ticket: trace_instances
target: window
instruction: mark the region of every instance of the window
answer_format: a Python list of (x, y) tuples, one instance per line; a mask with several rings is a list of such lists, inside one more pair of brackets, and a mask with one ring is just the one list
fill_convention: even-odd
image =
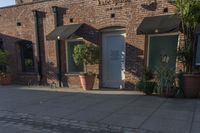
[(34, 66), (33, 51), (33, 47), (32, 42), (26, 41), (22, 41), (19, 43), (20, 45), (21, 61), (22, 67), (22, 71), (25, 72), (33, 72), (34, 70)]
[(0, 39), (0, 50), (4, 50), (3, 41), (4, 40)]
[(76, 73), (83, 72), (83, 70), (84, 66), (82, 65), (76, 65), (74, 61), (73, 56), (74, 47), (82, 42), (79, 40), (74, 40), (76, 41), (72, 40), (74, 41), (68, 41), (67, 45), (66, 49), (67, 47), (67, 72), (70, 73)]
[[(4, 40), (0, 39), (0, 50), (4, 50), (3, 41)], [(4, 65), (0, 65), (0, 71), (6, 71), (6, 66)]]
[(197, 46), (196, 59), (196, 65), (200, 66), (200, 35), (198, 35), (197, 42)]

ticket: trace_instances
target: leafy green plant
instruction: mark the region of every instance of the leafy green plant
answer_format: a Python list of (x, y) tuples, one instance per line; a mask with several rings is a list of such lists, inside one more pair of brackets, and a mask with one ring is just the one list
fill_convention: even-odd
[(8, 63), (9, 53), (6, 51), (0, 50), (0, 65), (7, 65)]
[(184, 73), (183, 72), (179, 72), (177, 75), (177, 77), (178, 83), (177, 81), (178, 85), (177, 88), (178, 86), (178, 92), (177, 90), (176, 97), (182, 98), (183, 96), (184, 98), (184, 89), (183, 91), (184, 85), (184, 79), (183, 75)]
[(174, 70), (164, 66), (162, 66), (156, 70), (156, 76), (157, 88), (157, 92), (161, 95), (175, 91), (173, 89), (173, 87), (175, 82), (175, 78), (176, 76)]
[(185, 72), (192, 72), (193, 64), (194, 61), (192, 57), (195, 55), (193, 55), (194, 51), (194, 43), (195, 45), (194, 38), (194, 30), (199, 22), (200, 22), (200, 0), (176, 0), (176, 4), (177, 12), (176, 14), (180, 17), (182, 22), (181, 25), (184, 36), (184, 46), (178, 49), (178, 57), (183, 63), (185, 68)]
[(141, 80), (136, 84), (136, 86), (139, 90), (144, 92), (145, 94), (150, 95), (153, 93), (156, 86), (156, 83), (154, 81), (150, 81), (153, 79), (153, 72), (152, 74), (151, 70), (147, 69), (145, 69)]
[(145, 80), (149, 80), (153, 79), (153, 72), (149, 69), (146, 68), (144, 71), (143, 76), (144, 81)]
[(154, 90), (156, 87), (156, 83), (152, 81), (146, 81), (142, 80), (138, 82), (136, 86), (139, 90), (144, 92), (145, 94), (150, 95), (154, 92)]
[[(82, 64), (86, 65), (89, 64), (93, 65), (94, 64), (98, 64), (99, 62), (99, 47), (93, 44), (80, 44), (76, 46), (75, 45), (73, 57), (75, 64), (79, 65)], [(87, 70), (85, 66), (85, 71), (87, 74)]]
[(8, 64), (9, 57), (9, 53), (6, 51), (0, 50), (0, 65), (2, 69), (1, 72), (2, 70), (1, 74), (2, 73), (6, 71), (6, 67)]

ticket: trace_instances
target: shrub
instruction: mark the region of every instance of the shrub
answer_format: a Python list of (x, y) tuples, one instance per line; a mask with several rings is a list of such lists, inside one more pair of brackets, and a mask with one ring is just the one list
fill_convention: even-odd
[(75, 46), (74, 50), (74, 54), (73, 55), (74, 61), (77, 65), (82, 64), (98, 64), (99, 60), (99, 50), (98, 46), (96, 46), (93, 44), (80, 44), (76, 46)]
[(7, 51), (0, 50), (0, 65), (7, 65), (8, 63), (8, 61), (9, 55)]
[(143, 80), (139, 81), (137, 85), (136, 85), (139, 90), (144, 92), (145, 94), (150, 95), (154, 92), (154, 90), (156, 87), (156, 83), (151, 81), (146, 81)]
[(153, 93), (156, 86), (156, 83), (150, 80), (154, 79), (153, 78), (153, 72), (152, 74), (151, 70), (147, 69), (146, 68), (143, 74), (142, 79), (138, 82), (136, 86), (139, 90), (144, 92), (145, 94), (150, 95)]

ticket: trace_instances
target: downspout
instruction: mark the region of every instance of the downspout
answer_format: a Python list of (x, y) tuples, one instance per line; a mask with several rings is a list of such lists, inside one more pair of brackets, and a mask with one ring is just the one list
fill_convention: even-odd
[[(62, 71), (61, 62), (62, 64), (61, 60), (62, 62), (61, 57), (61, 42), (59, 36), (56, 41), (56, 57), (57, 59), (58, 73), (57, 75), (59, 83), (59, 87), (62, 87)], [(54, 15), (54, 22), (55, 28), (61, 25), (59, 23), (58, 11), (58, 7), (54, 6), (52, 8)]]
[(33, 12), (35, 24), (35, 30), (36, 44), (38, 58), (38, 62), (36, 63), (38, 63), (38, 67), (39, 79), (39, 85), (43, 84), (42, 83), (43, 74), (42, 73), (43, 69), (42, 71), (42, 61), (41, 48), (41, 44), (39, 40), (39, 12), (36, 10), (31, 11)]

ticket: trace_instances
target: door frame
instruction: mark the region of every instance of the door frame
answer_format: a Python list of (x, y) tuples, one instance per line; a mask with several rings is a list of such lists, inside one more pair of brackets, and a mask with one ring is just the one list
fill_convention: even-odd
[(105, 72), (104, 67), (104, 60), (103, 62), (104, 58), (105, 50), (104, 51), (105, 47), (105, 36), (108, 36), (119, 35), (119, 34), (124, 36), (124, 42), (125, 40), (124, 45), (124, 71), (121, 73), (123, 73), (122, 78), (122, 83), (123, 81), (122, 86), (120, 89), (126, 88), (125, 87), (125, 77), (126, 61), (126, 33), (125, 29), (106, 29), (101, 31), (102, 35), (102, 57), (101, 55), (102, 61), (102, 67), (101, 65), (102, 73), (102, 77), (101, 81), (102, 79), (101, 84), (102, 82), (101, 86), (104, 87), (103, 85), (105, 80), (104, 79), (104, 70)]
[[(173, 36), (177, 35), (178, 36), (177, 49), (177, 51), (180, 45), (180, 38), (181, 40), (180, 35), (178, 32), (173, 32), (175, 33), (170, 33), (156, 34), (149, 34), (148, 37), (148, 41), (147, 46), (148, 44), (147, 48), (147, 52), (146, 57), (147, 55), (146, 60), (147, 58), (146, 65), (147, 69), (149, 66), (149, 62), (150, 48), (150, 41), (151, 37), (160, 36)], [(176, 60), (176, 69), (175, 70), (177, 71), (178, 64)]]

